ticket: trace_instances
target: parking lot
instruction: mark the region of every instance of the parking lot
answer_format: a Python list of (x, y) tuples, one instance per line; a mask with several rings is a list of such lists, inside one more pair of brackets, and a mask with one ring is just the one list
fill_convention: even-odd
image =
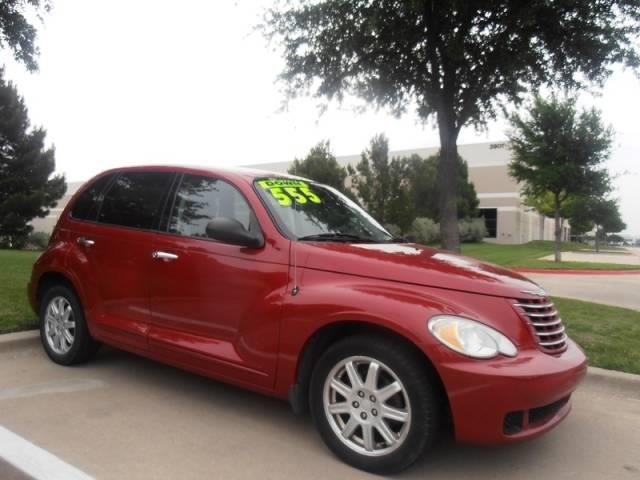
[[(0, 344), (0, 425), (95, 478), (114, 479), (170, 478), (271, 479), (289, 478), (334, 479), (375, 478), (340, 463), (324, 446), (308, 418), (294, 416), (286, 403), (264, 397), (111, 349), (103, 349), (94, 362), (82, 367), (64, 368), (50, 363), (35, 338), (19, 343)], [(398, 478), (479, 479), (507, 478), (528, 479), (548, 478), (561, 479), (640, 479), (640, 388), (626, 387), (589, 378), (574, 397), (574, 410), (565, 422), (546, 436), (526, 443), (491, 449), (445, 444), (439, 446)], [(0, 460), (0, 478), (22, 478), (15, 470)]]

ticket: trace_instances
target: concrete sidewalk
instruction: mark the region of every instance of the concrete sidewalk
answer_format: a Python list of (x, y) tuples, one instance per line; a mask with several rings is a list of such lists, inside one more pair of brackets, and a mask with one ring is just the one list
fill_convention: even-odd
[[(335, 459), (321, 441), (308, 418), (294, 416), (286, 403), (254, 394), (106, 347), (91, 364), (70, 368), (60, 367), (50, 362), (35, 338), (11, 349), (0, 343), (0, 424), (86, 473), (101, 479), (300, 479), (371, 479), (380, 478), (356, 470)], [(393, 478), (408, 479), (541, 479), (631, 479), (640, 477), (640, 389), (589, 379), (574, 396), (574, 410), (562, 425), (536, 440), (499, 448), (480, 448), (444, 443), (439, 445), (409, 470)]]
[(570, 298), (592, 302), (628, 308), (640, 311), (640, 275), (635, 274), (595, 275), (591, 276), (583, 274), (574, 275), (568, 274), (538, 273), (524, 273), (523, 275), (534, 281), (544, 288), (550, 295)]

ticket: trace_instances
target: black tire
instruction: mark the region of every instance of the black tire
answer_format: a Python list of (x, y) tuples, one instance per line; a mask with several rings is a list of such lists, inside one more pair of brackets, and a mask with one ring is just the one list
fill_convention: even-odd
[[(332, 345), (321, 357), (316, 364), (312, 375), (310, 391), (310, 408), (315, 425), (328, 447), (340, 458), (347, 463), (359, 469), (378, 474), (386, 474), (398, 472), (405, 469), (415, 462), (433, 442), (437, 434), (440, 412), (433, 377), (425, 366), (425, 361), (402, 341), (374, 335), (348, 337)], [(406, 424), (408, 431), (399, 447), (389, 453), (372, 456), (358, 452), (344, 443), (333, 429), (330, 418), (325, 412), (324, 397), (325, 382), (336, 366), (350, 357), (369, 357), (389, 368), (405, 388), (401, 398), (409, 400), (410, 419)], [(361, 408), (371, 408), (376, 403), (367, 402), (368, 407)], [(351, 419), (352, 414), (347, 414), (343, 419)], [(364, 430), (359, 430), (363, 441), (364, 437)], [(384, 445), (378, 441), (377, 445)]]
[[(65, 285), (55, 285), (50, 288), (44, 293), (40, 307), (39, 317), (40, 323), (40, 335), (42, 344), (45, 351), (51, 360), (58, 364), (67, 366), (87, 362), (97, 351), (100, 344), (93, 339), (89, 332), (82, 307), (74, 291)], [(68, 350), (63, 353), (56, 352), (47, 339), (46, 324), (47, 311), (51, 302), (61, 297), (67, 301), (72, 310), (73, 320), (75, 324), (73, 331), (73, 341)]]

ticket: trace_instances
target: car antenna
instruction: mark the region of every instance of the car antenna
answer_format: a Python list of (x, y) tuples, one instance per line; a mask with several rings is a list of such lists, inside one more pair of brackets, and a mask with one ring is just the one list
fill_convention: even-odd
[[(294, 238), (292, 247), (293, 259), (293, 287), (291, 291), (291, 296), (296, 296), (299, 292), (298, 280), (297, 269), (297, 245), (298, 241), (297, 226), (297, 201), (294, 197), (293, 201), (294, 203), (294, 222), (293, 220)], [(298, 177), (297, 176), (297, 161), (298, 160), (294, 159), (294, 176)]]

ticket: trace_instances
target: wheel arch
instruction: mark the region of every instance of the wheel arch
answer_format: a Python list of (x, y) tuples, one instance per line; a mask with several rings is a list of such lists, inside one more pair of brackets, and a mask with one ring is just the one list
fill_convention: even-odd
[(411, 339), (387, 327), (361, 320), (346, 320), (334, 322), (324, 325), (317, 330), (308, 338), (303, 347), (296, 366), (295, 383), (289, 387), (288, 398), (294, 412), (300, 414), (308, 412), (309, 408), (309, 392), (311, 375), (318, 360), (329, 347), (341, 339), (356, 335), (372, 335), (395, 341), (405, 345), (408, 352), (415, 357), (424, 370), (428, 378), (433, 381), (439, 398), (448, 413), (450, 410), (448, 397), (441, 378), (429, 356)]
[(50, 288), (56, 285), (63, 285), (71, 289), (76, 295), (81, 302), (81, 300), (79, 291), (70, 277), (59, 271), (46, 271), (39, 277), (35, 293), (35, 302), (38, 313), (41, 307), (41, 303), (46, 292)]

